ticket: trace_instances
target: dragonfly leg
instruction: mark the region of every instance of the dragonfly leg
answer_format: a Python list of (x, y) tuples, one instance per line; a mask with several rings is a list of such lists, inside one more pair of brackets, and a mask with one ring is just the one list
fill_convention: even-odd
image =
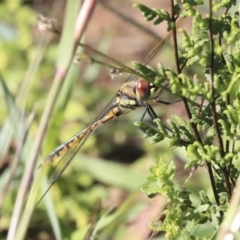
[[(157, 118), (158, 118), (156, 114), (151, 105), (147, 104), (145, 112), (146, 111), (148, 113), (152, 120), (156, 119)], [(181, 139), (177, 140), (184, 146), (188, 146), (186, 145), (190, 144)], [(169, 127), (164, 124), (164, 126), (169, 132), (173, 133), (173, 132)]]
[[(155, 118), (159, 118), (158, 117), (155, 112), (154, 110), (150, 104), (146, 104), (145, 109), (142, 115), (141, 120), (142, 122), (145, 116), (147, 112), (148, 114), (152, 120), (157, 119)], [(188, 146), (186, 145), (190, 144), (181, 139), (177, 140), (184, 146)], [(164, 124), (164, 126), (168, 131), (172, 133), (172, 130)]]
[(156, 102), (161, 103), (165, 105), (169, 105), (174, 104), (178, 102), (182, 101), (182, 99), (172, 102), (168, 102), (157, 99), (154, 99)]
[[(158, 117), (153, 109), (151, 105), (148, 104), (146, 108), (147, 110), (147, 112), (151, 118), (153, 120), (157, 118), (158, 118)], [(164, 125), (166, 129), (170, 131), (171, 132), (173, 131), (165, 125)]]
[(143, 121), (146, 115), (147, 112), (148, 114), (153, 121), (154, 119), (158, 118), (156, 114), (151, 105), (147, 104), (146, 103), (144, 111), (140, 119), (140, 121)]
[(147, 107), (145, 107), (144, 111), (140, 119), (141, 123), (142, 122), (147, 112)]
[(157, 115), (150, 104), (147, 104), (146, 107), (146, 111), (152, 120), (153, 120), (159, 117)]
[[(182, 99), (172, 102), (168, 102), (160, 100), (159, 97), (166, 92), (163, 90), (161, 90), (157, 96), (153, 99), (155, 102), (164, 104), (165, 105), (169, 105), (174, 104), (178, 102), (182, 101)], [(166, 84), (165, 87), (166, 87), (170, 84)]]
[(148, 113), (148, 114), (153, 121), (155, 119), (159, 117), (157, 115), (150, 104), (146, 104), (145, 107), (144, 111), (141, 117), (140, 121), (143, 121), (145, 116), (146, 116), (146, 113)]

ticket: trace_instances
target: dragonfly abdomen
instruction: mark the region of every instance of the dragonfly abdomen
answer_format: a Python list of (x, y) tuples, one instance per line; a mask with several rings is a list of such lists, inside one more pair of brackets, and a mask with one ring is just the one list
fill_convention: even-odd
[(73, 146), (80, 144), (85, 138), (86, 137), (88, 138), (95, 130), (106, 122), (113, 118), (115, 116), (116, 116), (112, 111), (103, 118), (93, 123), (87, 128), (81, 131), (74, 136), (70, 139), (61, 145), (48, 155), (46, 156), (44, 160), (40, 165), (39, 167), (40, 167), (44, 164), (47, 164), (52, 162), (58, 158), (62, 156), (66, 153), (73, 148)]
[(39, 167), (44, 164), (50, 163), (51, 162), (55, 160), (59, 157), (63, 155), (77, 143), (82, 139), (85, 134), (85, 133), (87, 129), (85, 129), (78, 133), (73, 137), (58, 147), (52, 152), (48, 155), (46, 156), (43, 162)]

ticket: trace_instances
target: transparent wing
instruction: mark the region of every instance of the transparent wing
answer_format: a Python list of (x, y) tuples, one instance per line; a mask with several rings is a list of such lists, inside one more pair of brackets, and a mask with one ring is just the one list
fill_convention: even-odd
[[(80, 59), (88, 58), (88, 61), (98, 63), (106, 66), (110, 68), (118, 68), (123, 72), (130, 73), (130, 75), (126, 81), (133, 81), (133, 80), (138, 78), (139, 73), (135, 70), (130, 67), (129, 67), (115, 59), (106, 55), (103, 53), (85, 44), (79, 43), (79, 45), (89, 52), (91, 56), (86, 56)], [(172, 33), (172, 31), (167, 34), (167, 35), (164, 39), (160, 41), (144, 59), (141, 63), (143, 64), (147, 64), (151, 62), (161, 51), (167, 42), (171, 39)], [(178, 27), (184, 24), (188, 20), (180, 18), (176, 23), (176, 27)], [(99, 60), (96, 58), (94, 57), (97, 57), (101, 59)]]
[[(49, 179), (48, 180), (48, 186), (47, 190), (43, 193), (41, 197), (37, 202), (35, 206), (37, 206), (48, 192), (53, 185), (62, 174), (64, 171), (68, 166), (74, 157), (78, 152), (86, 140), (87, 139), (87, 135), (85, 139), (84, 137), (77, 140), (79, 141), (75, 141), (73, 145), (61, 156), (58, 162), (54, 168)], [(48, 159), (51, 155), (50, 153), (45, 159), (45, 161), (51, 161)], [(42, 165), (46, 162), (42, 162), (44, 163), (40, 165)], [(60, 145), (59, 149), (61, 147)]]
[(108, 121), (114, 118), (115, 116), (113, 109), (114, 103), (116, 99), (116, 95), (113, 98), (105, 108), (98, 115), (92, 122), (88, 127), (80, 132), (56, 149), (45, 158), (39, 167), (55, 160), (58, 160), (52, 172), (48, 181), (49, 186), (39, 200), (36, 205), (38, 205), (43, 198), (45, 196), (52, 186), (62, 174), (71, 162), (76, 155), (87, 140), (94, 132), (98, 128)]
[[(141, 64), (145, 65), (150, 63), (155, 57), (157, 57), (167, 42), (171, 39), (172, 35), (172, 31), (170, 31), (165, 38), (160, 41), (152, 50), (142, 61)], [(176, 27), (180, 27), (182, 25), (188, 20), (182, 18), (178, 20), (176, 24)], [(137, 73), (135, 74), (131, 74), (126, 81), (133, 81), (138, 78)]]

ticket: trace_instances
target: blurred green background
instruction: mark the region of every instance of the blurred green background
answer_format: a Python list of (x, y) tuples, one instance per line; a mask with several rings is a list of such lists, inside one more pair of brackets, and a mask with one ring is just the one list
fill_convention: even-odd
[[(156, 145), (151, 145), (151, 139), (144, 139), (141, 131), (134, 126), (134, 122), (140, 120), (143, 108), (124, 116), (118, 118), (100, 130), (95, 137), (90, 139), (47, 195), (52, 197), (53, 204), (51, 210), (55, 213), (60, 223), (61, 232), (64, 239), (84, 239), (88, 231), (98, 223), (99, 227), (98, 239), (145, 239), (152, 234), (148, 226), (151, 221), (158, 220), (165, 205), (164, 199), (160, 196), (150, 200), (139, 189), (147, 180), (149, 166), (156, 163), (160, 157), (167, 161), (173, 160), (177, 165), (177, 181), (183, 182), (188, 176), (182, 169), (187, 158), (181, 150), (169, 149), (167, 141)], [(17, 129), (20, 123), (11, 120), (10, 128), (5, 126), (12, 117), (12, 109), (25, 113), (25, 123), (28, 124), (28, 118), (34, 111), (34, 120), (30, 126), (27, 139), (16, 172), (7, 191), (4, 195), (4, 201), (1, 207), (0, 226), (0, 233), (1, 239), (5, 239), (8, 231), (17, 192), (32, 144), (34, 140), (40, 117), (46, 104), (46, 100), (54, 76), (59, 37), (50, 33), (39, 32), (37, 28), (37, 18), (40, 13), (52, 18), (53, 1), (15, 1), (7, 0), (0, 3), (0, 67), (1, 79), (0, 98), (1, 104), (0, 113), (1, 139), (0, 152), (0, 189), (4, 186), (11, 170), (12, 163), (18, 142), (18, 134)], [(97, 114), (111, 99), (126, 79), (128, 74), (118, 76), (111, 80), (108, 67), (82, 61), (71, 66), (63, 89), (60, 93), (55, 113), (49, 123), (48, 131), (43, 143), (40, 160), (59, 145), (87, 126)], [(168, 1), (108, 1), (109, 4), (143, 26), (144, 30), (140, 29), (133, 24), (99, 3), (95, 10), (84, 37), (83, 42), (129, 66), (132, 61), (141, 61), (156, 44), (167, 33), (165, 24), (155, 26), (151, 23), (146, 23), (137, 9), (132, 8), (132, 4), (142, 2), (150, 7), (169, 8)], [(26, 239), (55, 239), (44, 200), (34, 210), (28, 230)], [(165, 119), (172, 114), (185, 115), (180, 102), (169, 106), (160, 104), (153, 106), (160, 118)], [(173, 54), (171, 42), (161, 52), (155, 62), (161, 61), (164, 66), (174, 67)], [(54, 14), (60, 27), (64, 21), (65, 1), (57, 1)], [(199, 185), (191, 187), (197, 192), (201, 184), (206, 184), (204, 179), (197, 179)], [(164, 94), (162, 100), (167, 101), (175, 101), (171, 96)], [(162, 239), (161, 234), (154, 239)], [(9, 101), (9, 97), (13, 98), (15, 102)], [(152, 123), (147, 117), (144, 121)], [(189, 29), (187, 24), (184, 28)], [(146, 33), (150, 30), (152, 34)]]

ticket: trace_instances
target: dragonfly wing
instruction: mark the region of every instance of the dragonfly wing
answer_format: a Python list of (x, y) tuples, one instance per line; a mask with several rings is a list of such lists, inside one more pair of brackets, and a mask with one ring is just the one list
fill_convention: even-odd
[[(159, 55), (164, 46), (168, 43), (172, 36), (172, 32), (173, 31), (169, 32), (165, 38), (160, 41), (159, 42), (151, 51), (141, 62), (141, 64), (146, 65), (148, 64)], [(185, 24), (186, 21), (188, 21), (188, 19), (180, 18), (176, 23), (176, 27), (179, 27)], [(135, 76), (135, 74), (131, 74), (126, 81), (126, 82), (131, 81), (133, 81), (139, 78), (138, 75), (137, 71)]]
[[(62, 174), (67, 167), (71, 162), (89, 136), (83, 136), (83, 135), (86, 131), (86, 129), (77, 134), (75, 137), (72, 138), (66, 143), (62, 145), (54, 151), (47, 156), (44, 160), (44, 162), (38, 167), (40, 167), (47, 162), (51, 162), (57, 158), (60, 158), (53, 170), (50, 177), (48, 181), (48, 188), (37, 202), (36, 205), (37, 206), (48, 192), (53, 185)], [(62, 153), (63, 149), (66, 148), (67, 145), (68, 150), (67, 150), (59, 157), (58, 157), (58, 153)], [(82, 138), (76, 136), (80, 136), (82, 133), (82, 137)], [(72, 143), (70, 146), (70, 142)]]
[(53, 161), (57, 158), (60, 158), (58, 162), (54, 168), (50, 178), (49, 180), (49, 184), (54, 184), (58, 178), (59, 178), (70, 163), (75, 156), (86, 141), (93, 133), (94, 131), (110, 120), (115, 117), (115, 112), (113, 111), (115, 100), (116, 102), (116, 95), (112, 100), (87, 128), (80, 132), (72, 138), (58, 148), (53, 152), (46, 157), (44, 161), (44, 163)]

